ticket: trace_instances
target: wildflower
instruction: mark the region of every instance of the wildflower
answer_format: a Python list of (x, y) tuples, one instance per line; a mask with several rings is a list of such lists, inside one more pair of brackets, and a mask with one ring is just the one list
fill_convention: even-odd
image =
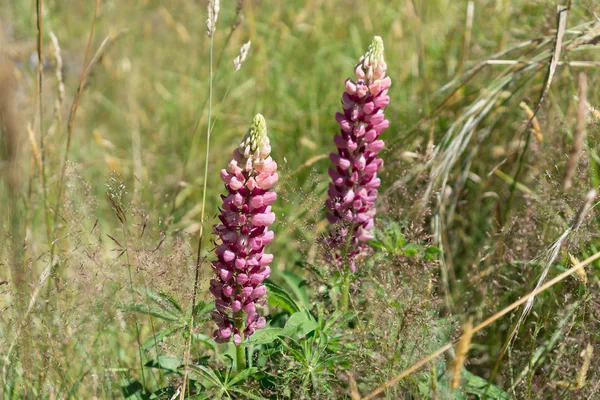
[(278, 181), (277, 163), (269, 156), (271, 149), (267, 135), (266, 124), (262, 115), (257, 114), (248, 132), (239, 146), (233, 153), (233, 158), (226, 169), (221, 170), (221, 176), (228, 193), (221, 196), (223, 201), (219, 218), (221, 223), (214, 225), (213, 230), (221, 242), (216, 248), (217, 259), (211, 263), (216, 276), (210, 281), (210, 290), (216, 299), (216, 311), (211, 315), (218, 326), (213, 335), (217, 342), (223, 343), (232, 339), (237, 347), (242, 341), (242, 332), (246, 339), (257, 330), (265, 327), (267, 321), (257, 313), (257, 307), (265, 304), (266, 286), (262, 283), (272, 273), (269, 265), (273, 259), (273, 254), (264, 254), (264, 247), (274, 239), (274, 233), (267, 228), (276, 220), (270, 205), (276, 200), (276, 192), (270, 188)]
[(384, 46), (381, 38), (376, 36), (365, 55), (361, 58), (355, 68), (356, 81), (348, 79), (345, 84), (346, 90), (342, 97), (343, 113), (336, 113), (336, 119), (340, 126), (340, 134), (333, 138), (338, 151), (329, 155), (334, 167), (329, 169), (330, 183), (326, 205), (328, 212), (328, 220), (333, 226), (327, 241), (329, 248), (335, 253), (332, 257), (338, 266), (348, 262), (351, 271), (355, 273), (355, 257), (364, 250), (365, 243), (373, 238), (372, 229), (374, 224), (373, 219), (376, 213), (375, 204), (380, 183), (377, 172), (383, 165), (383, 160), (377, 157), (378, 152), (384, 147), (384, 141), (379, 139), (380, 133), (389, 127), (389, 121), (385, 119), (384, 109), (389, 103), (388, 89), (391, 85), (391, 79), (385, 75), (387, 67), (384, 58)]

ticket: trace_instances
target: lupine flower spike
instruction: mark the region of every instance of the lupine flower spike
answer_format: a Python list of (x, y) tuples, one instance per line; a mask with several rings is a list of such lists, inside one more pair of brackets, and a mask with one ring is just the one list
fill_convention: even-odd
[(347, 79), (345, 84), (346, 90), (342, 98), (343, 113), (336, 113), (336, 119), (341, 128), (339, 134), (333, 138), (338, 151), (329, 155), (334, 167), (329, 169), (330, 183), (326, 205), (328, 212), (328, 220), (333, 225), (327, 242), (331, 259), (338, 266), (348, 265), (351, 271), (355, 272), (355, 257), (364, 251), (366, 242), (373, 238), (372, 229), (374, 225), (373, 219), (376, 213), (375, 204), (380, 183), (377, 173), (384, 161), (376, 156), (384, 146), (384, 141), (379, 139), (380, 133), (389, 127), (389, 121), (385, 119), (384, 109), (389, 103), (388, 89), (391, 85), (391, 79), (385, 75), (387, 67), (384, 58), (384, 47), (382, 39), (376, 35), (365, 55), (361, 57), (354, 71), (357, 80)]
[(276, 199), (276, 192), (271, 189), (278, 179), (276, 162), (269, 155), (271, 150), (264, 117), (258, 113), (239, 147), (233, 153), (233, 158), (226, 169), (221, 170), (221, 176), (228, 193), (221, 196), (223, 201), (219, 217), (220, 223), (215, 225), (213, 229), (220, 242), (216, 248), (217, 259), (211, 263), (216, 276), (210, 281), (210, 290), (216, 299), (216, 311), (211, 315), (218, 326), (213, 335), (217, 342), (224, 343), (232, 339), (236, 347), (242, 343), (242, 334), (246, 339), (257, 330), (265, 327), (265, 318), (258, 315), (257, 307), (265, 304), (266, 288), (262, 282), (272, 273), (269, 265), (273, 259), (273, 254), (264, 254), (264, 247), (274, 239), (274, 233), (267, 228), (274, 223), (275, 215), (271, 210), (271, 205)]

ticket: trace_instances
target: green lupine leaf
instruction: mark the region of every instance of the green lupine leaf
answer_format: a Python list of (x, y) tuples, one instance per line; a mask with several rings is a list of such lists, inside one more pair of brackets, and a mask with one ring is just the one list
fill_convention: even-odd
[(280, 287), (274, 283), (270, 280), (266, 280), (265, 284), (267, 288), (267, 298), (269, 302), (272, 306), (280, 306), (286, 310), (291, 314), (300, 311), (300, 307), (298, 305), (285, 290)]
[(268, 327), (263, 329), (257, 330), (247, 341), (248, 344), (256, 345), (263, 344), (269, 344), (273, 342), (278, 339), (281, 334), (282, 336), (283, 329), (275, 327)]
[(124, 307), (121, 309), (127, 310), (134, 311), (153, 316), (162, 319), (169, 321), (178, 321), (181, 319), (177, 316), (169, 313), (157, 307), (152, 306), (145, 304), (132, 304)]
[(154, 336), (147, 340), (142, 346), (142, 350), (147, 350), (151, 348), (160, 343), (164, 342), (166, 338), (180, 331), (185, 326), (176, 326), (176, 327), (164, 329), (159, 332)]
[(318, 325), (317, 323), (307, 310), (301, 311), (295, 313), (290, 317), (281, 333), (284, 336), (290, 337), (296, 335), (304, 336), (309, 333), (316, 329)]

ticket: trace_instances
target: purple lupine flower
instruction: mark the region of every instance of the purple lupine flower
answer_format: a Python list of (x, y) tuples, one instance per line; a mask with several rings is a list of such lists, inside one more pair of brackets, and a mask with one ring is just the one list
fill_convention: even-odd
[(365, 243), (373, 238), (372, 230), (376, 211), (374, 204), (376, 200), (380, 183), (377, 172), (383, 165), (383, 160), (377, 157), (377, 153), (384, 147), (384, 141), (379, 139), (380, 133), (389, 127), (389, 121), (385, 119), (384, 109), (389, 103), (388, 89), (391, 85), (391, 79), (385, 75), (387, 67), (384, 58), (384, 48), (382, 39), (376, 35), (365, 55), (361, 58), (355, 68), (356, 80), (347, 79), (345, 84), (346, 90), (342, 98), (343, 113), (336, 113), (336, 119), (341, 128), (340, 133), (334, 137), (334, 142), (338, 149), (337, 153), (331, 153), (330, 158), (335, 167), (329, 169), (330, 183), (326, 205), (328, 212), (328, 220), (333, 226), (327, 241), (330, 251), (329, 255), (337, 266), (348, 264), (351, 271), (355, 273), (355, 257), (364, 250)]
[(225, 183), (227, 194), (221, 196), (223, 201), (219, 218), (221, 222), (212, 228), (220, 240), (215, 252), (218, 259), (211, 263), (216, 276), (210, 281), (210, 291), (215, 297), (216, 310), (211, 314), (218, 326), (213, 335), (216, 341), (220, 343), (228, 342), (232, 338), (237, 347), (242, 341), (242, 333), (246, 339), (257, 330), (265, 327), (267, 321), (257, 313), (257, 307), (265, 304), (266, 286), (262, 283), (272, 273), (269, 265), (273, 259), (273, 254), (264, 254), (264, 247), (274, 239), (274, 233), (267, 228), (274, 223), (275, 215), (271, 209), (271, 205), (276, 199), (276, 192), (270, 188), (278, 181), (277, 164), (269, 155), (271, 150), (264, 117), (257, 113), (249, 130), (241, 144), (233, 153), (233, 160), (229, 163), (228, 168), (221, 171), (221, 178)]

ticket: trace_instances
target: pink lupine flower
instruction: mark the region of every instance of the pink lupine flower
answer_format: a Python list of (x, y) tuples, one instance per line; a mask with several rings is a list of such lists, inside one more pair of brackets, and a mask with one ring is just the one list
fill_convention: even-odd
[(257, 113), (248, 132), (240, 145), (233, 153), (233, 159), (220, 175), (225, 184), (227, 194), (221, 196), (223, 201), (219, 217), (220, 223), (212, 227), (220, 242), (215, 251), (217, 259), (211, 263), (216, 276), (210, 281), (210, 291), (215, 297), (216, 311), (211, 315), (218, 326), (213, 335), (217, 342), (223, 343), (232, 339), (236, 346), (241, 345), (242, 337), (247, 338), (258, 329), (264, 328), (266, 324), (265, 318), (260, 316), (256, 308), (265, 304), (266, 287), (263, 282), (272, 273), (269, 265), (273, 259), (273, 255), (264, 253), (264, 247), (274, 239), (274, 233), (267, 228), (276, 220), (271, 207), (277, 196), (274, 190), (270, 189), (278, 180), (277, 165), (269, 155), (271, 150), (263, 116)]
[(348, 264), (351, 271), (355, 273), (355, 257), (365, 249), (365, 243), (373, 238), (372, 230), (376, 211), (374, 205), (377, 197), (380, 180), (377, 176), (377, 172), (383, 165), (383, 160), (377, 157), (377, 153), (384, 147), (384, 141), (379, 139), (380, 133), (389, 127), (389, 121), (385, 119), (384, 109), (389, 103), (388, 89), (391, 85), (391, 79), (385, 75), (387, 67), (384, 58), (384, 48), (382, 39), (376, 35), (365, 55), (360, 59), (354, 70), (356, 80), (347, 79), (345, 85), (346, 90), (342, 97), (343, 113), (336, 113), (336, 119), (341, 128), (339, 135), (334, 136), (334, 142), (338, 149), (336, 153), (330, 153), (330, 160), (335, 166), (328, 171), (331, 179), (326, 206), (328, 210), (328, 220), (333, 225), (327, 243), (330, 250), (329, 254), (336, 265)]

